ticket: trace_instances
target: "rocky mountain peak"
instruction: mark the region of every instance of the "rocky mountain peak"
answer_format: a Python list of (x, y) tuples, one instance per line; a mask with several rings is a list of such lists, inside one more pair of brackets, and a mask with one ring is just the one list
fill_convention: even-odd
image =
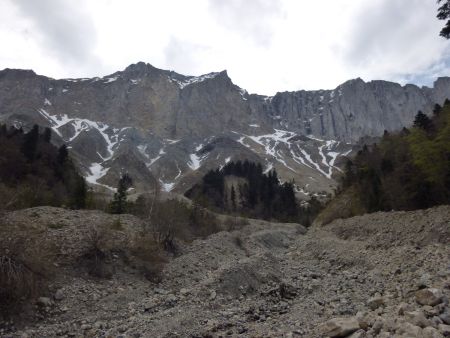
[(226, 70), (195, 76), (188, 76), (157, 68), (147, 63), (139, 62), (129, 66), (123, 70), (101, 78), (57, 80), (37, 75), (31, 70), (6, 69), (0, 72), (0, 122), (25, 127), (35, 123), (53, 128), (55, 143), (67, 143), (90, 184), (111, 187), (115, 183), (123, 165), (130, 172), (148, 182), (135, 182), (143, 187), (153, 186), (155, 179), (169, 190), (185, 191), (208, 170), (222, 166), (230, 160), (247, 159), (261, 163), (267, 171), (275, 167), (283, 180), (295, 179), (299, 193), (316, 194), (333, 189), (335, 175), (339, 173), (339, 165), (362, 136), (378, 137), (385, 131), (395, 131), (411, 124), (418, 109), (429, 113), (435, 103), (442, 104), (450, 94), (450, 78), (438, 78), (434, 88), (420, 88), (414, 85), (401, 86), (393, 82), (381, 81), (365, 82), (359, 78), (348, 81), (333, 90), (282, 92), (272, 97), (252, 95), (232, 82)]
[(122, 73), (127, 75), (131, 77), (135, 77), (138, 76), (140, 77), (148, 75), (158, 69), (150, 64), (141, 61), (134, 64), (132, 64), (125, 68), (125, 69)]

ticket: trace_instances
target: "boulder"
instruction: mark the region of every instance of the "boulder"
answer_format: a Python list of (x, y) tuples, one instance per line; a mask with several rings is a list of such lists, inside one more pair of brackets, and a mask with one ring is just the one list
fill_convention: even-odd
[(355, 318), (334, 318), (321, 325), (321, 331), (325, 336), (334, 337), (345, 337), (353, 333), (359, 329), (359, 321)]
[(425, 305), (434, 306), (442, 302), (442, 299), (443, 295), (441, 291), (441, 290), (433, 288), (428, 288), (426, 289), (419, 290), (415, 293), (415, 297), (418, 304)]
[(436, 329), (432, 327), (427, 327), (422, 330), (423, 335), (423, 338), (443, 338), (444, 336)]
[(373, 311), (380, 307), (384, 305), (384, 298), (380, 296), (376, 296), (369, 299), (367, 304), (369, 308)]

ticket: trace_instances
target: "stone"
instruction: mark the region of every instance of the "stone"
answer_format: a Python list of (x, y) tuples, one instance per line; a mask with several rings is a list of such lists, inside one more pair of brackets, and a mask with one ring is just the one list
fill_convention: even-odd
[(412, 311), (412, 306), (409, 304), (405, 303), (401, 303), (398, 307), (397, 312), (398, 315), (405, 315), (403, 314), (407, 311)]
[(365, 338), (366, 336), (366, 332), (363, 330), (361, 329), (353, 333), (349, 336), (347, 337), (350, 338)]
[(400, 324), (399, 328), (397, 329), (397, 333), (402, 334), (407, 337), (410, 338), (421, 338), (422, 336), (422, 329), (419, 327), (407, 322)]
[(39, 297), (37, 300), (37, 305), (44, 307), (50, 307), (52, 304), (52, 302), (50, 298), (46, 297)]
[(183, 289), (180, 289), (180, 294), (182, 295), (186, 295), (190, 293), (191, 292), (187, 289), (185, 288), (181, 288)]
[(412, 324), (423, 328), (431, 325), (430, 321), (426, 318), (423, 312), (419, 310), (415, 311), (409, 312), (405, 312), (405, 318), (406, 316), (408, 322)]
[(372, 311), (373, 311), (380, 307), (384, 305), (384, 298), (380, 296), (377, 296), (370, 298), (367, 303), (367, 304)]
[(450, 325), (449, 325), (442, 324), (438, 325), (438, 330), (446, 337), (450, 336)]
[(443, 322), (444, 323), (448, 325), (450, 325), (450, 311), (448, 308), (446, 311), (439, 315), (439, 317)]
[(415, 296), (417, 303), (424, 305), (434, 306), (442, 302), (442, 298), (443, 296), (442, 292), (438, 289), (432, 288), (426, 288), (428, 289), (424, 289), (416, 291)]
[(62, 289), (58, 289), (55, 293), (54, 295), (54, 299), (58, 301), (62, 300), (64, 297), (64, 293)]
[(353, 333), (359, 329), (359, 321), (355, 318), (334, 318), (321, 325), (320, 329), (323, 334), (330, 337), (345, 337)]
[(417, 281), (417, 287), (421, 289), (423, 288), (427, 288), (431, 286), (431, 275), (428, 273), (426, 273), (422, 275), (421, 276)]
[(436, 329), (432, 327), (427, 327), (422, 330), (423, 338), (443, 338), (444, 336)]

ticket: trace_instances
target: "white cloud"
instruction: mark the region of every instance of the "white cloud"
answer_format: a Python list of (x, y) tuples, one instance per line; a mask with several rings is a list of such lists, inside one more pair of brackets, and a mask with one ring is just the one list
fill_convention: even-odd
[(319, 1), (279, 0), (192, 0), (134, 0), (126, 1), (113, 0), (79, 1), (61, 0), (3, 0), (0, 6), (0, 43), (4, 46), (0, 55), (0, 67), (32, 68), (39, 73), (54, 77), (79, 77), (104, 75), (124, 68), (131, 63), (144, 60), (158, 67), (193, 75), (226, 69), (235, 83), (251, 92), (270, 94), (285, 90), (332, 88), (350, 78), (361, 76), (366, 80), (381, 79), (427, 83), (435, 76), (449, 74), (449, 42), (438, 36), (442, 23), (435, 19), (437, 6), (434, 1), (412, 0), (329, 0)]

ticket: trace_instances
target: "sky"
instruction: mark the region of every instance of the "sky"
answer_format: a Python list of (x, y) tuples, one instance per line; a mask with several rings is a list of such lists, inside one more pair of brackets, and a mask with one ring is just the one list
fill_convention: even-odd
[(436, 19), (437, 3), (433, 0), (188, 0), (0, 0), (0, 68), (14, 68), (33, 69), (36, 73), (56, 78), (92, 77), (108, 75), (139, 61), (187, 75), (198, 75), (226, 69), (233, 82), (252, 93), (272, 95), (279, 91), (330, 89), (349, 79), (360, 77), (367, 81), (376, 79), (430, 86), (437, 77), (450, 75), (450, 42), (440, 37), (439, 32), (444, 23)]

